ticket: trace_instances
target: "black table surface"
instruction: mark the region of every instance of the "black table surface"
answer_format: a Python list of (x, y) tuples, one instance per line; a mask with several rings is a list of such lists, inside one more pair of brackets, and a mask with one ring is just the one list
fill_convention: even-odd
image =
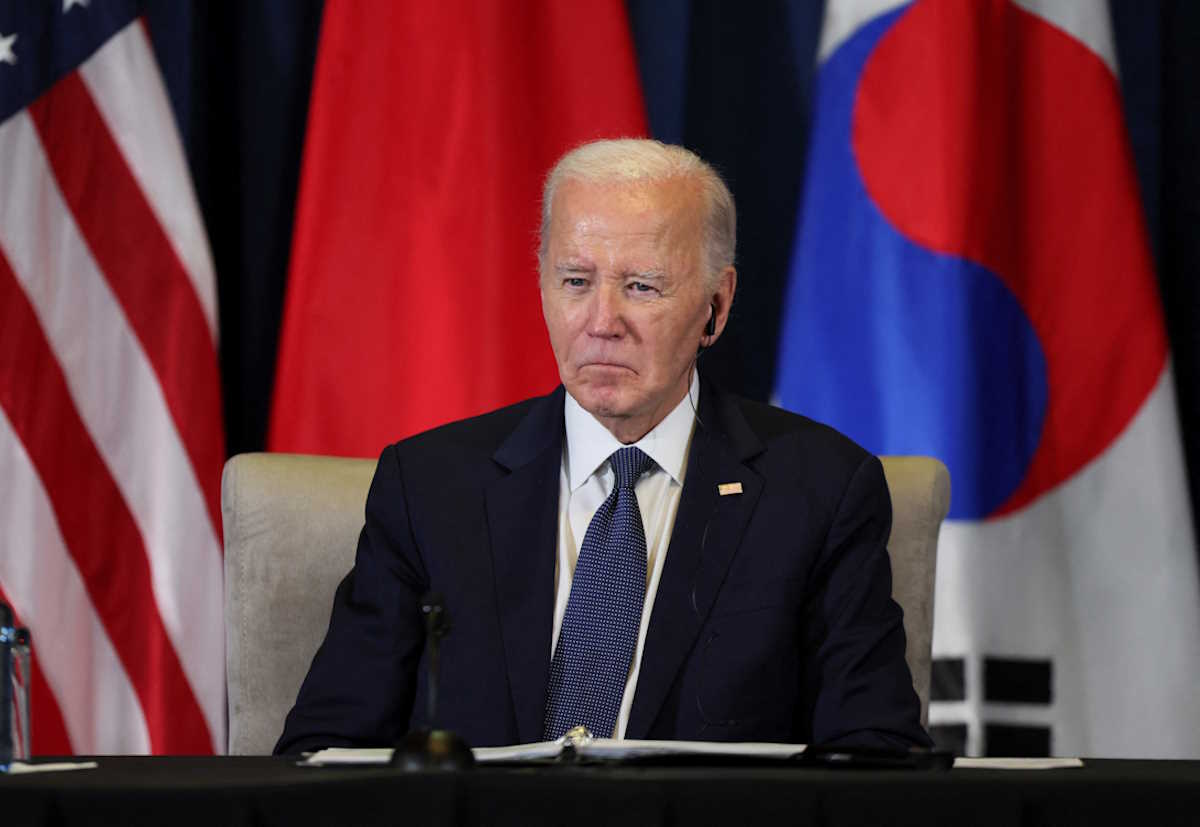
[(380, 767), (302, 768), (289, 759), (265, 757), (98, 757), (98, 769), (59, 773), (0, 776), (0, 825), (150, 824), (251, 825), (353, 824), (638, 825), (770, 824), (1027, 825), (1161, 824), (1200, 825), (1200, 761), (1087, 760), (1083, 768), (1036, 771), (967, 770), (845, 770), (802, 767), (637, 767), (601, 766), (480, 767), (459, 773), (407, 773)]

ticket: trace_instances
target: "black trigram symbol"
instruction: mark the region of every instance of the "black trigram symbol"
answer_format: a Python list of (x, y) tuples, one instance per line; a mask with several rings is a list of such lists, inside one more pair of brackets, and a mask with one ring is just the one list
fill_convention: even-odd
[[(1025, 706), (1048, 707), (1053, 703), (1053, 670), (1051, 660), (984, 657), (982, 661), (981, 682), (983, 709), (981, 725), (982, 754), (986, 756), (1020, 756), (1037, 757), (1050, 756), (1052, 748), (1052, 728), (1044, 723), (1013, 723), (1008, 715), (1002, 716), (1005, 720), (989, 720), (989, 705), (1021, 704)], [(967, 664), (964, 658), (937, 658), (932, 663), (930, 702), (958, 702), (975, 700), (968, 695)], [(970, 727), (976, 724), (964, 721), (942, 723), (930, 727), (930, 733), (938, 747), (960, 755), (966, 754)]]

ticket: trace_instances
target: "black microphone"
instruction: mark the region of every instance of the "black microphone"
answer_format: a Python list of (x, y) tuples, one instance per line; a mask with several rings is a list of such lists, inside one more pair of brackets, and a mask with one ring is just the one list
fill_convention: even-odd
[(440, 593), (429, 592), (420, 599), (419, 608), (424, 624), (427, 649), (427, 685), (426, 710), (429, 729), (410, 732), (396, 744), (390, 764), (407, 771), (420, 771), (434, 769), (454, 770), (467, 768), (474, 765), (474, 756), (464, 739), (451, 731), (436, 728), (440, 673), (440, 642), (451, 629), (449, 615)]
[(436, 719), (440, 670), (440, 641), (450, 630), (449, 619), (441, 594), (430, 592), (421, 597), (420, 608), (424, 621), (426, 638), (429, 649), (426, 711), (428, 724), (431, 729), (436, 729)]

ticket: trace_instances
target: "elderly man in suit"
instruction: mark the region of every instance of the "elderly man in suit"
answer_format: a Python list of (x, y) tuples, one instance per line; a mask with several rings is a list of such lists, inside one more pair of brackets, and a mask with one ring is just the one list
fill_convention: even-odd
[(476, 747), (551, 739), (580, 724), (600, 737), (825, 742), (878, 746), (928, 745), (907, 666), (901, 612), (890, 596), (890, 500), (879, 461), (843, 436), (803, 417), (726, 394), (697, 375), (697, 355), (722, 335), (735, 294), (735, 211), (731, 194), (714, 170), (688, 150), (644, 139), (587, 143), (564, 156), (546, 179), (539, 260), (542, 309), (562, 384), (549, 395), (438, 428), (385, 449), (370, 490), (354, 568), (337, 589), (331, 622), (276, 749), (288, 753), (321, 746), (391, 744), (424, 722), (427, 664), (419, 602), (425, 592), (440, 592), (454, 621), (441, 653), (440, 721)]

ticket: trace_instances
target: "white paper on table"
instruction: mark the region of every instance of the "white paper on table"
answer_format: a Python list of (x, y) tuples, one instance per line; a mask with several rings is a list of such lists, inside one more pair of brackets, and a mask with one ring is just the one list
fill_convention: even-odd
[(478, 763), (530, 760), (551, 759), (558, 757), (563, 751), (563, 744), (558, 741), (541, 742), (497, 747), (472, 748), (472, 753)]
[(98, 763), (94, 761), (76, 762), (67, 762), (32, 764), (15, 761), (10, 764), (7, 774), (13, 775), (49, 772), (57, 772), (90, 769), (98, 768)]
[(1083, 761), (1078, 758), (987, 758), (957, 757), (953, 765), (955, 769), (988, 769), (1011, 770), (1039, 770), (1083, 767)]
[[(575, 748), (578, 756), (589, 759), (617, 761), (634, 758), (694, 755), (786, 759), (802, 753), (806, 747), (801, 744), (746, 742), (736, 743), (718, 742), (594, 739)], [(554, 759), (561, 755), (564, 748), (562, 743), (556, 741), (524, 744), (509, 746), (476, 748), (472, 751), (477, 762), (484, 763), (529, 761)], [(309, 755), (299, 763), (304, 766), (386, 765), (390, 760), (394, 751), (389, 748), (328, 748)]]
[[(582, 758), (615, 761), (637, 758), (695, 755), (709, 755), (719, 757), (740, 757), (786, 759), (804, 752), (805, 745), (757, 742), (721, 742), (611, 739), (597, 738), (575, 747), (576, 754)], [(478, 748), (473, 750), (476, 761), (481, 763), (532, 760), (555, 758), (563, 752), (563, 745), (557, 742), (542, 742), (504, 747)]]
[(394, 750), (390, 748), (340, 748), (323, 749), (308, 755), (297, 763), (301, 766), (311, 766), (386, 765), (391, 760)]

